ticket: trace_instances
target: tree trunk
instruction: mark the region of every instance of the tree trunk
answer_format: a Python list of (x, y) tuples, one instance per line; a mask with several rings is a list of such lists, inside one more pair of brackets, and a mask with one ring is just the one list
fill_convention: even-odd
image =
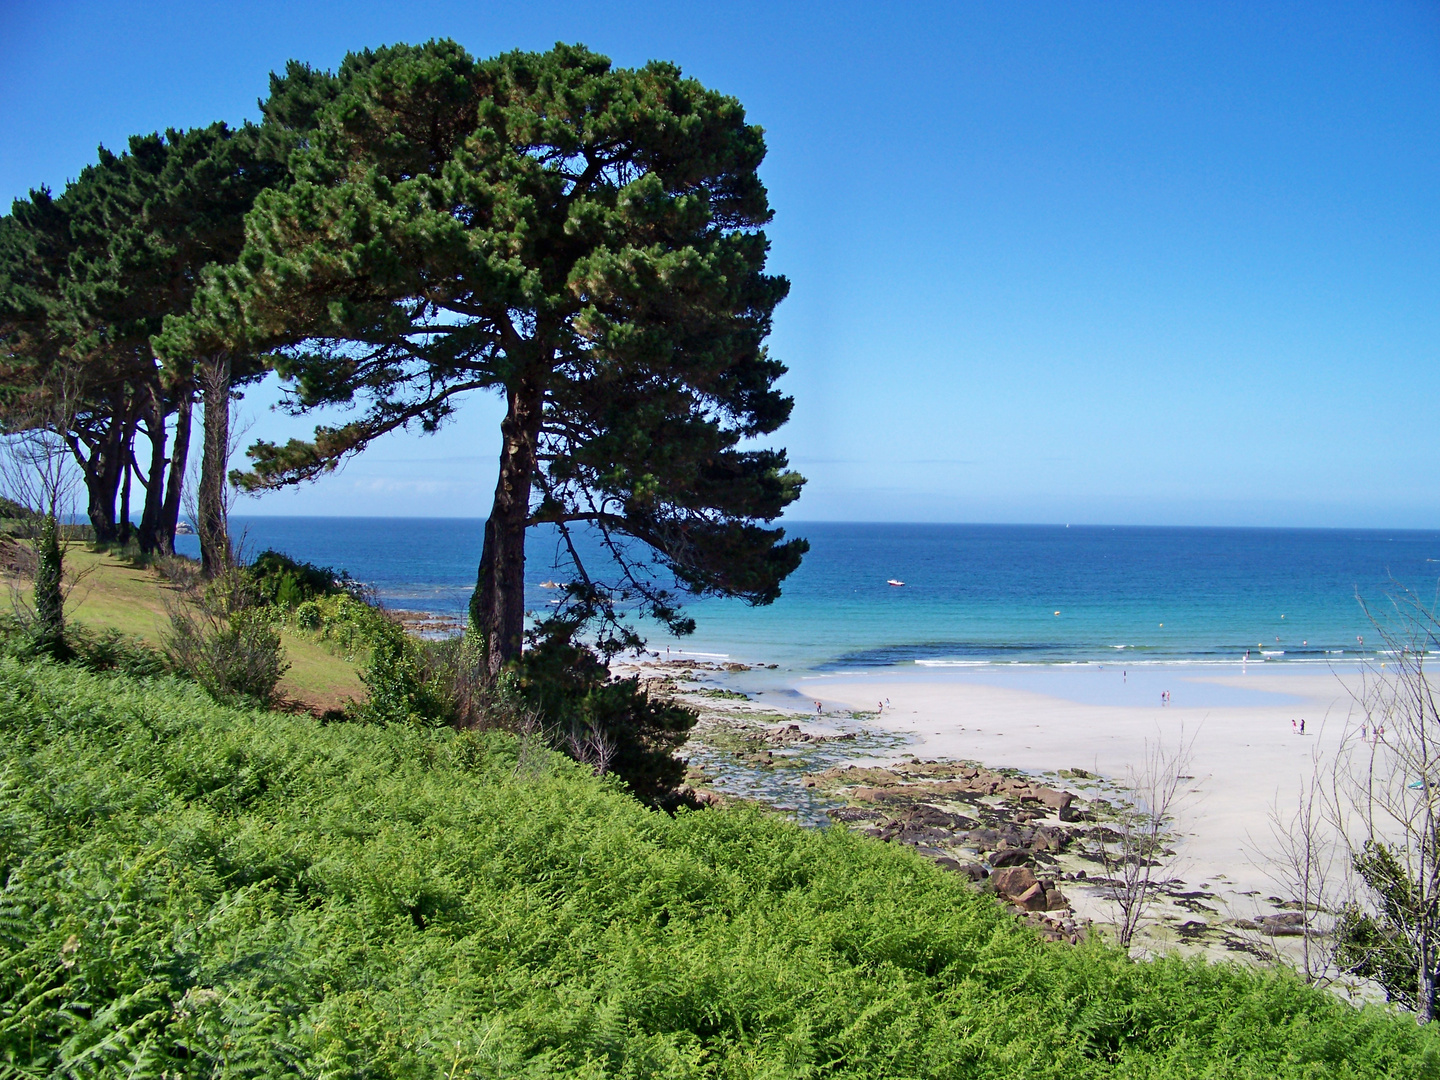
[(524, 379), (509, 393), (507, 414), (501, 426), (502, 446), (499, 475), (492, 510), (486, 524), (476, 589), (471, 601), (471, 625), (480, 633), (484, 668), (488, 679), (495, 679), (507, 663), (521, 655), (525, 611), (524, 598), (525, 537), (529, 519), (531, 490), (536, 464), (536, 448), (543, 410), (543, 390), (532, 380)]
[(128, 543), (131, 532), (130, 509), (133, 468), (133, 450), (128, 441), (123, 455), (124, 459), (121, 467), (122, 475), (119, 516), (117, 524), (117, 540), (122, 546)]
[(229, 539), (225, 490), (229, 445), (229, 421), (231, 386), (231, 359), (228, 353), (208, 358), (199, 365), (203, 404), (203, 447), (200, 478), (197, 494), (197, 532), (200, 540), (202, 572), (209, 579), (229, 568), (232, 558)]
[(1431, 935), (1426, 929), (1422, 928), (1418, 938), (1416, 953), (1418, 960), (1416, 1010), (1416, 1021), (1423, 1026), (1435, 1020), (1437, 986), (1436, 967)]
[(167, 418), (159, 386), (152, 386), (149, 391), (148, 400), (144, 413), (148, 439), (151, 447), (150, 463), (144, 483), (145, 495), (141, 518), (137, 532), (137, 542), (142, 554), (153, 554), (156, 549), (163, 502), (166, 435), (165, 426)]
[(176, 404), (177, 423), (168, 477), (157, 529), (156, 544), (157, 550), (166, 555), (174, 553), (175, 537), (179, 519), (190, 444), (193, 410), (193, 394), (188, 388), (179, 395)]
[(95, 541), (102, 543), (113, 542), (116, 538), (116, 502), (120, 479), (118, 440), (107, 434), (103, 442), (96, 446), (84, 471), (87, 490), (87, 513), (95, 533)]

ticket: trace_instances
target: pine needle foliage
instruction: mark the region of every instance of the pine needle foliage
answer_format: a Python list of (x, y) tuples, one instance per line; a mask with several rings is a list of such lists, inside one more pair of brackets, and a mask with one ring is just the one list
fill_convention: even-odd
[(190, 684), (93, 674), (48, 662), (0, 661), (0, 1072), (36, 1077), (1006, 1077), (1440, 1077), (1440, 1037), (1380, 1008), (1354, 1009), (1288, 977), (1175, 959), (1138, 963), (1096, 942), (1073, 950), (1044, 945), (987, 899), (914, 856), (842, 830), (808, 831), (746, 809), (659, 814), (556, 754), (517, 769), (516, 740), (499, 733), (345, 724), (219, 706)]

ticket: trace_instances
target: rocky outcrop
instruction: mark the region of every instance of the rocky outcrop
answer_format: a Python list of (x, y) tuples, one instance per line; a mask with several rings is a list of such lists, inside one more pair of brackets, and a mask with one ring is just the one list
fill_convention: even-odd
[(1008, 905), (1052, 941), (1078, 941), (1082, 935), (1069, 910), (1069, 902), (1058, 885), (1058, 869), (1046, 871), (1074, 840), (1083, 812), (1075, 793), (1048, 786), (1021, 775), (990, 770), (968, 763), (905, 760), (886, 766), (851, 766), (831, 768), (807, 777), (805, 783), (851, 801), (852, 805), (830, 811), (832, 820), (848, 823), (883, 841), (906, 844), (948, 871), (964, 877)]

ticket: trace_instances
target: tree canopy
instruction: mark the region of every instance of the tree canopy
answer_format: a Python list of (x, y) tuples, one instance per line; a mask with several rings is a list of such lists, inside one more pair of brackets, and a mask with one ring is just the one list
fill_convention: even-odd
[[(37, 398), (62, 391), (73, 400), (64, 434), (85, 477), (96, 538), (107, 541), (128, 527), (128, 508), (123, 506), (118, 530), (114, 499), (133, 469), (147, 490), (141, 524), (141, 547), (169, 547), (177, 516), (189, 426), (189, 404), (195, 392), (194, 357), (176, 354), (162, 370), (149, 343), (166, 316), (187, 313), (206, 264), (232, 262), (242, 249), (244, 217), (259, 190), (284, 176), (283, 161), (261, 151), (256, 127), (216, 125), (132, 137), (123, 154), (103, 149), (57, 199), (42, 187), (16, 203), (0, 224), (0, 319), (7, 426), (24, 426)], [(136, 462), (133, 440), (142, 429), (153, 448), (147, 469)], [(167, 417), (180, 414), (173, 457), (166, 458)], [(257, 365), (241, 363), (240, 380), (260, 373)], [(173, 465), (167, 486), (165, 464)]]
[(498, 481), (471, 610), (492, 673), (519, 653), (524, 629), (524, 537), (534, 523), (596, 527), (621, 565), (620, 578), (603, 583), (575, 558), (577, 579), (544, 630), (560, 637), (597, 618), (612, 650), (637, 641), (616, 617), (617, 603), (631, 603), (682, 633), (690, 628), (666, 579), (686, 590), (770, 603), (808, 546), (771, 524), (802, 487), (782, 451), (754, 445), (786, 422), (793, 403), (774, 388), (785, 368), (764, 348), (774, 310), (789, 286), (766, 271), (768, 199), (757, 172), (765, 152), (763, 136), (736, 100), (706, 88), (667, 63), (626, 70), (577, 45), (476, 61), (451, 41), (352, 53), (332, 78), (294, 65), (273, 86), (266, 113), (290, 144), (290, 181), (262, 192), (246, 220), (245, 247), (233, 266), (212, 268), (189, 316), (169, 318), (154, 344), (164, 356), (269, 351), (280, 374), (292, 382), (294, 411), (347, 405), (358, 415), (343, 426), (317, 428), (313, 440), (252, 446), (253, 471), (237, 478), (251, 489), (295, 483), (323, 474), (382, 434), (412, 424), (431, 431), (452, 414), (458, 396), (477, 389), (506, 398)]

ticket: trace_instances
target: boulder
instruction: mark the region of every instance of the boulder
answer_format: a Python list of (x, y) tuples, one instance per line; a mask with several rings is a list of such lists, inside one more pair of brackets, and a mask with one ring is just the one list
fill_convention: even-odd
[(1058, 888), (1050, 888), (1045, 890), (1046, 910), (1052, 911), (1066, 909), (1070, 906), (1068, 900)]
[(1048, 808), (1058, 811), (1067, 809), (1075, 799), (1072, 793), (1042, 787), (1034, 789), (1034, 795), (1036, 799)]
[(944, 857), (934, 860), (936, 865), (944, 869), (968, 878), (973, 882), (980, 882), (989, 876), (989, 869), (978, 863), (969, 863), (963, 864), (952, 858)]
[(990, 874), (989, 879), (997, 894), (1012, 898), (1022, 895), (1038, 883), (1032, 871), (1023, 866), (997, 869)]
[(1300, 936), (1304, 934), (1306, 918), (1304, 912), (1294, 911), (1265, 916), (1255, 920), (1256, 928), (1273, 936)]
[(1059, 830), (1043, 827), (1036, 829), (1029, 846), (1032, 851), (1045, 851), (1058, 853), (1063, 849), (1065, 837)]
[(991, 853), (988, 858), (991, 865), (998, 868), (1003, 867), (1015, 867), (1022, 866), (1028, 859), (1029, 853), (1019, 848), (1008, 848)]
[(971, 843), (983, 850), (992, 850), (999, 844), (1001, 837), (999, 832), (990, 828), (978, 828), (967, 833), (965, 838)]
[(969, 824), (968, 820), (957, 815), (950, 814), (935, 807), (924, 804), (917, 804), (904, 814), (904, 819), (910, 825), (952, 829), (959, 828)]
[(1013, 897), (1015, 903), (1027, 911), (1041, 911), (1046, 910), (1046, 895), (1045, 891), (1038, 882), (1037, 882), (1018, 896)]

